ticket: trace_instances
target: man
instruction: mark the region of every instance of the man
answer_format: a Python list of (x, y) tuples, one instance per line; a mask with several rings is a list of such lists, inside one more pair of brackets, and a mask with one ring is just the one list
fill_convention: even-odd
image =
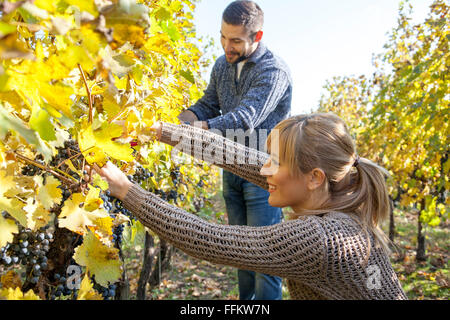
[[(234, 1), (224, 10), (221, 28), (221, 42), (225, 55), (217, 60), (212, 70), (210, 82), (202, 98), (195, 104), (179, 115), (180, 121), (199, 126), (207, 130), (219, 131), (228, 135), (231, 129), (245, 131), (247, 135), (246, 145), (250, 144), (253, 137), (257, 137), (257, 143), (251, 146), (261, 150), (269, 132), (277, 123), (289, 117), (291, 108), (292, 82), (288, 68), (282, 60), (272, 54), (262, 42), (264, 15), (259, 6), (251, 1)], [(229, 224), (234, 225), (263, 226), (281, 222), (282, 210), (268, 205), (269, 192), (239, 177), (223, 171), (223, 191), (228, 217)], [(255, 299), (260, 300), (282, 299), (280, 278), (238, 269), (239, 290), (240, 299), (245, 300)], [(263, 135), (254, 133), (266, 133)]]

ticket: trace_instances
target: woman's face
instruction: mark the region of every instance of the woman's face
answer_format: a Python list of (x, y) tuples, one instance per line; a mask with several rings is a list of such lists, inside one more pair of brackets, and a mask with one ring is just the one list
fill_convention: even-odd
[(299, 212), (302, 209), (309, 209), (305, 207), (312, 192), (307, 188), (308, 178), (308, 174), (300, 173), (298, 177), (291, 174), (291, 170), (288, 166), (278, 162), (276, 155), (271, 154), (269, 159), (261, 169), (261, 175), (265, 176), (269, 185), (269, 190), (270, 195), (268, 200), (270, 205), (273, 207), (291, 207), (295, 212)]

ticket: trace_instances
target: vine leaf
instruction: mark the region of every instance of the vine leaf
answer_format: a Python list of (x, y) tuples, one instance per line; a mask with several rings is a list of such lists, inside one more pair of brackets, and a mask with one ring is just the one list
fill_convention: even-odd
[(5, 219), (1, 214), (0, 217), (0, 247), (1, 247), (5, 246), (8, 242), (12, 242), (14, 237), (15, 236), (13, 235), (18, 233), (18, 229), (17, 225), (14, 220), (10, 219)]
[(116, 248), (111, 248), (102, 243), (91, 231), (84, 238), (83, 244), (75, 249), (74, 259), (79, 265), (87, 267), (95, 278), (96, 282), (105, 287), (108, 286), (108, 282), (114, 283), (121, 277), (121, 262), (119, 258), (119, 250)]
[(23, 208), (23, 204), (19, 200), (15, 198), (9, 198), (18, 193), (16, 184), (12, 175), (8, 175), (7, 171), (2, 169), (0, 172), (0, 182), (1, 180), (0, 189), (0, 211), (6, 211), (25, 227), (27, 226), (27, 220), (25, 212), (22, 208)]
[(78, 293), (78, 297), (77, 300), (103, 300), (102, 295), (97, 292), (93, 287), (93, 285), (89, 278), (87, 270), (86, 273), (80, 285), (80, 289)]
[(62, 190), (58, 188), (61, 184), (57, 179), (52, 176), (47, 177), (45, 185), (44, 185), (42, 176), (35, 176), (34, 179), (37, 185), (37, 197), (40, 201), (44, 208), (48, 210), (56, 204), (60, 204), (62, 200)]
[(24, 294), (20, 288), (16, 287), (15, 289), (9, 288), (1, 289), (0, 292), (0, 300), (3, 298), (7, 300), (41, 300), (31, 289), (26, 293)]
[(133, 161), (133, 149), (128, 145), (121, 144), (117, 142), (113, 141), (113, 139), (122, 136), (123, 131), (123, 127), (113, 123), (104, 122), (99, 129), (94, 131), (91, 125), (84, 125), (80, 132), (78, 140), (81, 150), (87, 150), (83, 154), (89, 164), (97, 163), (102, 167), (107, 161), (107, 157), (109, 156), (117, 160), (129, 162)]
[(59, 227), (63, 228), (64, 227), (76, 233), (84, 235), (89, 231), (89, 229), (93, 230), (103, 242), (109, 243), (109, 236), (112, 235), (112, 230), (113, 220), (104, 209), (98, 209), (91, 212), (86, 210), (86, 208), (81, 204), (85, 203), (86, 199), (80, 192), (76, 194), (73, 194), (71, 199), (66, 200), (59, 216)]
[(23, 208), (27, 215), (27, 227), (35, 231), (40, 228), (46, 225), (50, 222), (51, 218), (50, 212), (32, 198), (28, 198), (27, 201), (27, 205)]

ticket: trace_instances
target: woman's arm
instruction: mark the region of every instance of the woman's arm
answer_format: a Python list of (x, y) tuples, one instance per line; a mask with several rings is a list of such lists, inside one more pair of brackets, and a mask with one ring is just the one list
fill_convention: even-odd
[(323, 264), (325, 260), (325, 235), (317, 217), (309, 217), (305, 219), (299, 219), (263, 227), (233, 226), (210, 223), (193, 214), (191, 214), (164, 201), (155, 195), (142, 189), (136, 185), (131, 185), (123, 201), (123, 205), (138, 218), (140, 222), (176, 247), (194, 257), (215, 263), (258, 272), (290, 278), (303, 279), (310, 281), (317, 279), (323, 270)]
[[(131, 183), (123, 172), (109, 161), (102, 169), (94, 165), (95, 170), (107, 181), (112, 196), (122, 200), (124, 207), (130, 211), (141, 223), (178, 248), (194, 257), (225, 265), (283, 277), (301, 279), (312, 281), (322, 275), (326, 254), (326, 235), (318, 217), (312, 216), (263, 227), (233, 226), (210, 223), (193, 214), (169, 204), (153, 194), (144, 190), (137, 185)], [(86, 171), (92, 170), (87, 166)]]
[(265, 177), (260, 174), (261, 167), (265, 164), (269, 156), (268, 154), (245, 146), (225, 138), (218, 134), (192, 126), (186, 125), (176, 125), (168, 123), (161, 123), (158, 129), (158, 139), (162, 142), (174, 146), (176, 150), (192, 156), (196, 158), (218, 166), (246, 180), (267, 190), (268, 186)]

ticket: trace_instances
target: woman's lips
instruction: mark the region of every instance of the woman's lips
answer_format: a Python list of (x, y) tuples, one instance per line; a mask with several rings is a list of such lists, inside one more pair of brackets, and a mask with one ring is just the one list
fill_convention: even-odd
[(272, 184), (268, 183), (269, 189), (268, 187), (268, 192), (271, 193), (275, 192), (276, 190), (276, 186)]

